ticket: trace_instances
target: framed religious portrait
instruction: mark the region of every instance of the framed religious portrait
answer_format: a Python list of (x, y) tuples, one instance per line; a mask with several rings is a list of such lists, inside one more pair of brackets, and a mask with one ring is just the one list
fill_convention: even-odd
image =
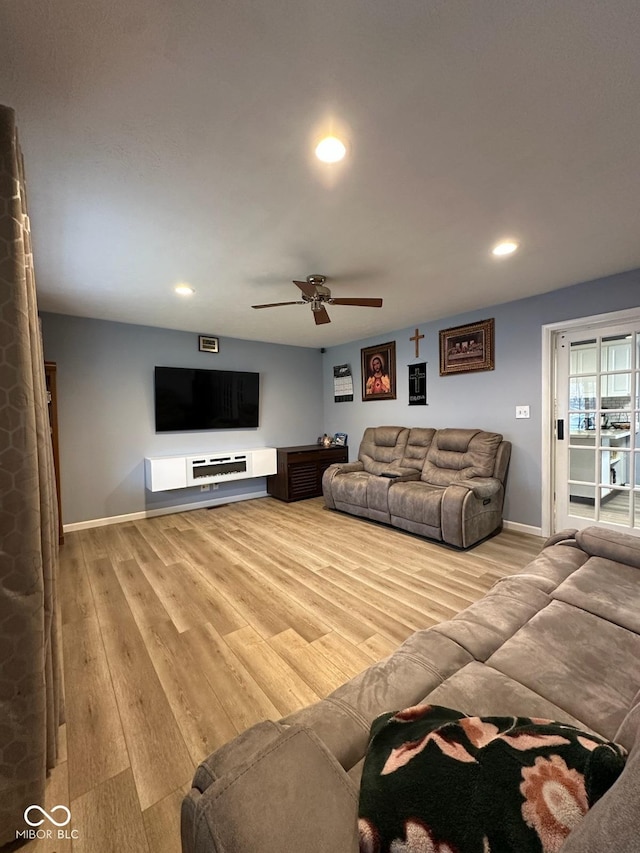
[(396, 363), (395, 341), (361, 349), (362, 400), (367, 401), (371, 400), (396, 399)]
[(494, 369), (494, 318), (462, 326), (454, 327), (440, 331), (440, 376), (475, 371), (485, 371)]

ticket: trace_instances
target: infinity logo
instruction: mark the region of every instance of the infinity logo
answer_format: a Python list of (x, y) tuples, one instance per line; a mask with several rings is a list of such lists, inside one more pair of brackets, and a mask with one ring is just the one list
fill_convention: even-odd
[[(38, 805), (30, 805), (25, 810), (24, 815), (24, 819), (26, 823), (33, 827), (39, 826), (43, 824), (45, 818), (47, 819), (56, 826), (61, 827), (65, 826), (71, 821), (71, 812), (65, 805), (57, 805), (52, 808), (50, 814)], [(36, 811), (44, 816), (43, 818), (37, 821), (30, 820), (28, 816), (32, 811)], [(53, 813), (60, 810), (66, 815), (66, 819), (60, 822), (59, 822), (53, 817)]]

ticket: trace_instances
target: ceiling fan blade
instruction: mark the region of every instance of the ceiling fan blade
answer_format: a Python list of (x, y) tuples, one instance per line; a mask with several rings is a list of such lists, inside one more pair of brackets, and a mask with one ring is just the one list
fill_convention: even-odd
[(332, 298), (331, 303), (339, 305), (347, 305), (369, 307), (382, 307), (383, 301), (381, 298)]
[(274, 303), (256, 305), (250, 306), (253, 308), (265, 308), (296, 304), (306, 304), (301, 300), (297, 300), (299, 301), (294, 301)]
[(297, 281), (293, 281), (294, 284), (299, 287), (302, 292), (307, 296), (312, 298), (316, 296), (317, 293), (315, 285), (308, 282)]
[(331, 322), (330, 318), (325, 308), (321, 305), (317, 310), (312, 311), (316, 325), (325, 324)]

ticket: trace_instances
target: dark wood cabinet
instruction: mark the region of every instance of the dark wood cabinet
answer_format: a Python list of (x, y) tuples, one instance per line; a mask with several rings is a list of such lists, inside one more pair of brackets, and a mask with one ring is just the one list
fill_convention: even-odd
[(320, 496), (322, 492), (322, 476), (327, 467), (334, 463), (348, 462), (348, 448), (335, 446), (327, 448), (319, 445), (307, 445), (277, 448), (277, 474), (267, 477), (267, 490), (269, 494), (284, 501), (290, 502)]

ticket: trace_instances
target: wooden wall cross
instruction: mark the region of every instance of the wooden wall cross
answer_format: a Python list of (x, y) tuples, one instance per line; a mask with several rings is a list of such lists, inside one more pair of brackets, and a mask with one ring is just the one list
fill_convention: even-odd
[(419, 356), (419, 341), (425, 337), (423, 334), (419, 334), (419, 331), (416, 327), (415, 331), (415, 335), (408, 339), (415, 342), (415, 357), (418, 358)]

